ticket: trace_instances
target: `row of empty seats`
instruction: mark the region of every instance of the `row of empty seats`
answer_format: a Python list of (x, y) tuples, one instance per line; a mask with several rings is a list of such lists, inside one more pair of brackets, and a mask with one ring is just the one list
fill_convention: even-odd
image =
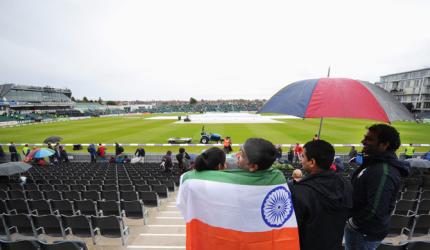
[(391, 216), (389, 228), (389, 233), (387, 237), (397, 237), (403, 235), (407, 236), (409, 240), (410, 238), (417, 237), (426, 236), (430, 237), (430, 214), (416, 215), (418, 216), (410, 215), (411, 216), (403, 215), (399, 215), (395, 214)]
[(23, 191), (18, 190), (0, 191), (0, 199), (31, 199), (35, 200), (44, 199), (50, 199), (59, 200), (63, 199), (76, 200), (87, 199), (98, 200), (102, 199), (113, 200), (136, 200), (140, 198), (131, 198), (140, 196), (142, 200), (149, 193), (153, 193), (163, 198), (167, 198), (170, 190), (164, 185), (156, 185), (150, 186), (146, 185), (128, 186), (122, 189), (118, 192), (115, 186), (106, 185), (101, 188), (104, 190), (85, 190), (85, 187), (69, 191), (60, 191), (56, 190), (44, 191), (35, 190)]
[(0, 233), (7, 236), (10, 241), (12, 233), (18, 233), (21, 235), (34, 237), (36, 239), (41, 235), (48, 235), (52, 237), (61, 237), (66, 240), (67, 235), (71, 235), (84, 238), (89, 237), (92, 239), (93, 244), (96, 244), (96, 236), (99, 235), (107, 237), (119, 238), (120, 236), (123, 245), (125, 245), (126, 237), (129, 233), (129, 229), (125, 224), (122, 218), (118, 216), (91, 216), (77, 215), (71, 216), (63, 215), (59, 216), (55, 215), (41, 215), (41, 216), (21, 214), (4, 214), (1, 215), (2, 225), (0, 225)]
[(87, 250), (87, 246), (86, 246), (85, 242), (73, 240), (68, 240), (56, 241), (52, 243), (48, 243), (43, 241), (35, 240), (26, 240), (8, 241), (0, 240), (0, 249), (9, 250)]
[(0, 214), (24, 214), (45, 215), (49, 214), (58, 215), (95, 215), (93, 216), (102, 215), (113, 215), (135, 219), (144, 219), (144, 223), (148, 212), (142, 201), (108, 201), (102, 200), (98, 201), (86, 200), (77, 201), (61, 200), (25, 200), (18, 199), (14, 200), (0, 200)]
[(398, 200), (396, 203), (395, 208), (393, 212), (393, 214), (406, 215), (413, 215), (430, 214), (430, 199), (425, 199), (421, 200)]

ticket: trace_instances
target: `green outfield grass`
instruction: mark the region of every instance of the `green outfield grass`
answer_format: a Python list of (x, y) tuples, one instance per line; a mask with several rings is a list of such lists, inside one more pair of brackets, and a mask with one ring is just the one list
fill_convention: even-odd
[[(7, 128), (0, 128), (0, 143), (7, 143), (12, 141), (16, 143), (40, 143), (47, 137), (54, 135), (64, 137), (63, 143), (112, 143), (116, 142), (123, 143), (167, 143), (168, 137), (193, 137), (193, 143), (199, 143), (202, 124), (175, 124), (173, 120), (147, 120), (143, 119), (153, 115), (138, 115), (140, 116), (122, 117), (94, 118), (83, 120), (38, 124)], [(312, 139), (313, 135), (317, 133), (320, 119), (289, 119), (280, 124), (205, 124), (206, 132), (212, 132), (231, 137), (234, 143), (243, 143), (248, 137), (263, 137), (277, 144), (283, 144), (304, 143)], [(321, 138), (335, 144), (359, 144), (367, 127), (375, 123), (376, 121), (347, 119), (324, 119)], [(419, 124), (412, 122), (395, 122), (391, 124), (400, 131), (402, 143), (430, 143), (430, 124)], [(146, 151), (157, 152), (165, 152), (168, 147), (148, 147)], [(188, 148), (189, 152), (200, 152), (203, 147)], [(416, 151), (427, 151), (429, 148), (419, 147)], [(338, 148), (335, 150), (346, 152), (348, 148)], [(134, 151), (133, 147), (127, 147), (125, 151)], [(178, 147), (170, 148), (175, 151)]]

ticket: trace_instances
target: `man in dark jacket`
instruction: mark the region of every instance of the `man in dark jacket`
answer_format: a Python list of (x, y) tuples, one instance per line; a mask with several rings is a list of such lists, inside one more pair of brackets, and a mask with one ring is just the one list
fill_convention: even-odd
[(117, 143), (115, 143), (115, 156), (117, 156), (123, 153), (124, 152), (124, 148)]
[(12, 163), (14, 161), (19, 161), (18, 152), (14, 143), (12, 141), (9, 146), (9, 150), (11, 158)]
[(350, 183), (341, 176), (330, 170), (330, 166), (333, 162), (335, 152), (333, 146), (324, 140), (314, 140), (305, 144), (301, 158), (301, 162), (307, 175), (299, 181), (290, 186), (298, 225), (300, 241), (300, 248), (303, 250), (327, 250), (342, 249), (342, 241), (345, 224), (348, 217), (348, 212), (352, 205), (352, 188)]
[(395, 153), (400, 145), (400, 139), (399, 134), (395, 128), (385, 124), (375, 124), (368, 128), (368, 132), (362, 141), (364, 158), (363, 163), (353, 174), (351, 181), (354, 189), (353, 194), (353, 207), (351, 211), (351, 217), (348, 221), (345, 230), (345, 245), (347, 250), (364, 249), (376, 249), (387, 234), (390, 220), (390, 216), (394, 208), (396, 196), (399, 190), (400, 182), (400, 178), (409, 174), (410, 169), (408, 163), (399, 161)]

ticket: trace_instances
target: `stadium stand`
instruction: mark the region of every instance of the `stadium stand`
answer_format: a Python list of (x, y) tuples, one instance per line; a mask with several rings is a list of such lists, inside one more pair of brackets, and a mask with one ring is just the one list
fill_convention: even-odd
[[(171, 184), (177, 182), (178, 168), (174, 168), (173, 172), (166, 173), (160, 170), (158, 164), (150, 163), (132, 165), (81, 162), (64, 164), (60, 167), (39, 167), (35, 166), (25, 173), (27, 179), (24, 186), (19, 183), (19, 175), (12, 175), (8, 183), (0, 185), (0, 202), (1, 224), (6, 226), (1, 228), (0, 235), (10, 239), (12, 234), (28, 236), (38, 239), (41, 235), (66, 239), (68, 235), (90, 239), (95, 245), (98, 235), (106, 237), (120, 238), (122, 246), (126, 244), (130, 229), (125, 222), (125, 218), (143, 220), (143, 225), (147, 224), (148, 211), (147, 206), (160, 206), (160, 195), (167, 198), (169, 187), (163, 183)], [(6, 242), (3, 244), (15, 244), (20, 246), (31, 243)], [(43, 248), (40, 242), (32, 241), (36, 246)], [(145, 186), (144, 191), (140, 191), (142, 187), (135, 186)], [(153, 184), (146, 184), (148, 180)]]
[(57, 110), (71, 109), (73, 105), (71, 98), (71, 90), (48, 87), (42, 87), (10, 84), (0, 85), (0, 99), (2, 100), (1, 105), (7, 113), (31, 113), (31, 111), (46, 111), (54, 112)]

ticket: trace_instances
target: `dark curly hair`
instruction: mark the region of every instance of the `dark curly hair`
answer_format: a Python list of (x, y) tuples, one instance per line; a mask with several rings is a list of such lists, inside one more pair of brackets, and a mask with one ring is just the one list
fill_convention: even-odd
[(389, 125), (385, 124), (375, 124), (367, 128), (369, 129), (367, 130), (371, 131), (377, 135), (379, 143), (388, 143), (387, 151), (390, 151), (394, 152), (399, 148), (401, 144), (399, 132), (393, 127)]

